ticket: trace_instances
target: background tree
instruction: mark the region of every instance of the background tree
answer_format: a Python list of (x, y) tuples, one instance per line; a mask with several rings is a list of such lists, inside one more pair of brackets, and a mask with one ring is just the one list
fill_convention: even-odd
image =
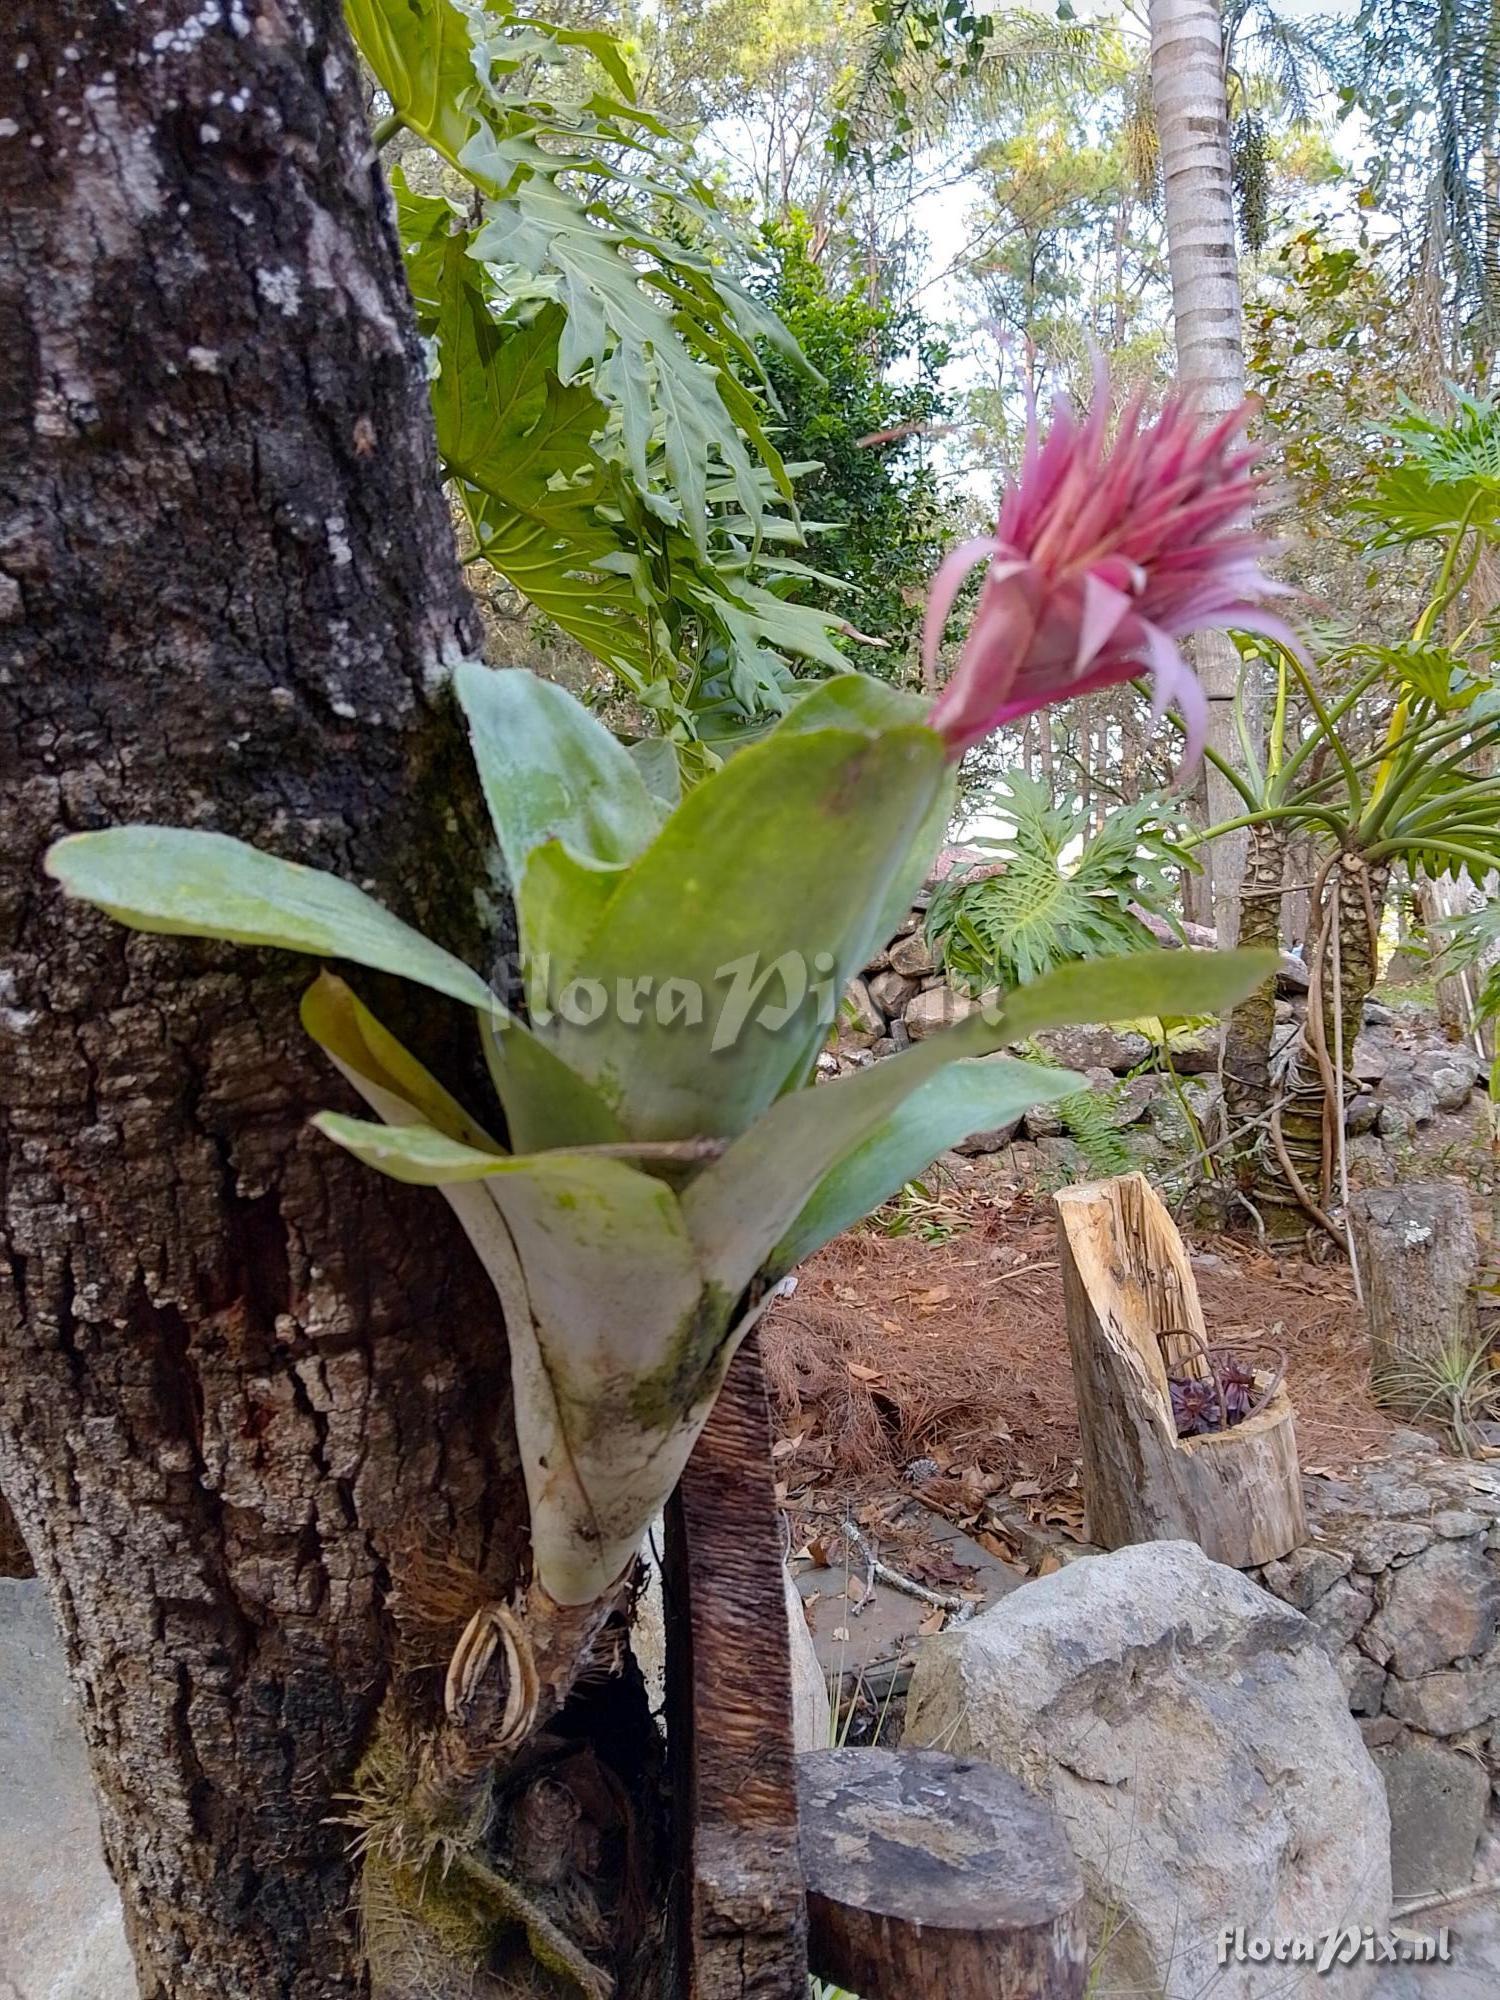
[[(1222, 26), (1218, 0), (1150, 0), (1151, 81), (1160, 156), (1179, 377), (1211, 421), (1236, 408), (1245, 394), (1245, 368)], [(1240, 660), (1228, 638), (1210, 633), (1195, 646), (1195, 664), (1209, 702), (1210, 746), (1232, 764), (1239, 756), (1233, 706), (1240, 679)], [(1238, 929), (1237, 888), (1244, 871), (1244, 837), (1227, 834), (1205, 858), (1221, 939), (1231, 943)], [(1207, 773), (1207, 809), (1211, 823), (1234, 817), (1235, 797), (1212, 764)], [(1256, 729), (1254, 704), (1250, 705), (1252, 738)]]

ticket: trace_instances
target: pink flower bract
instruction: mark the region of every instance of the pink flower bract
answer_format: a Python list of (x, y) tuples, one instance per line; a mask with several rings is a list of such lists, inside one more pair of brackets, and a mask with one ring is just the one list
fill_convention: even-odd
[(1154, 420), (1145, 423), (1138, 398), (1128, 403), (1112, 441), (1105, 434), (1110, 402), (1108, 376), (1101, 369), (1092, 406), (1083, 419), (1060, 397), (1044, 442), (1031, 421), (1019, 480), (1006, 489), (995, 534), (965, 543), (947, 555), (934, 577), (924, 622), (922, 649), (925, 670), (931, 677), (946, 622), (963, 579), (982, 561), (988, 565), (975, 615), (952, 676), (934, 704), (930, 721), (956, 756), (1000, 726), (1055, 702), (1151, 673), (1154, 720), (1175, 703), (1186, 727), (1184, 772), (1196, 767), (1206, 736), (1207, 700), (1175, 642), (1207, 627), (1261, 632), (1295, 648), (1291, 631), (1255, 601), (1277, 590), (1257, 567), (1267, 548), (1249, 522), (1258, 487), (1254, 450), (1244, 444), (1245, 409), (1204, 430), (1188, 400), (1175, 396)]

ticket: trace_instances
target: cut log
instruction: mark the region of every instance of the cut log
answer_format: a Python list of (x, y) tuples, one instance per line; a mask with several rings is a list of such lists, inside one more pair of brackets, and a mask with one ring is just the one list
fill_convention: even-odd
[(755, 1334), (741, 1346), (668, 1510), (666, 1567), (668, 1737), (673, 1769), (683, 1907), (680, 1942), (684, 1971), (676, 1990), (686, 2000), (800, 2000), (807, 1992), (805, 1908), (800, 1857), (782, 1527), (771, 1471), (769, 1410)]
[(1167, 1372), (1206, 1372), (1199, 1345), (1209, 1339), (1189, 1259), (1176, 1226), (1143, 1174), (1063, 1189), (1056, 1196), (1069, 1344), (1080, 1423), (1088, 1538), (1108, 1550), (1148, 1540), (1192, 1539), (1213, 1559), (1244, 1569), (1282, 1557), (1306, 1537), (1292, 1406), (1284, 1385), (1278, 1385), (1263, 1409), (1229, 1430), (1180, 1440), (1172, 1412)]
[(814, 1752), (797, 1760), (811, 1961), (816, 1975), (868, 2000), (913, 2000), (913, 1996), (942, 1996), (942, 2000), (1081, 2000), (1088, 1977), (1081, 1873), (1059, 1823), (1046, 1805), (1010, 1775), (988, 1764), (935, 1752), (846, 1749)]
[(1478, 1337), (1476, 1285), (1480, 1255), (1467, 1190), (1456, 1181), (1430, 1181), (1362, 1191), (1350, 1203), (1370, 1331), (1372, 1388), (1385, 1401), (1404, 1408), (1432, 1407), (1446, 1361), (1464, 1362), (1474, 1353)]

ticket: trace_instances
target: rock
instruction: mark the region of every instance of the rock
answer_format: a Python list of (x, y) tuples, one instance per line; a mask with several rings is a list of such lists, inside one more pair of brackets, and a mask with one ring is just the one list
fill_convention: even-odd
[(986, 1155), (998, 1152), (1010, 1142), (1021, 1128), (1022, 1118), (1018, 1116), (1001, 1126), (974, 1134), (957, 1144), (953, 1149), (962, 1155), (971, 1156)]
[(1034, 1105), (1024, 1113), (1022, 1121), (1027, 1138), (1032, 1140), (1062, 1137), (1067, 1131), (1055, 1102)]
[(936, 964), (924, 933), (914, 929), (911, 934), (902, 937), (890, 945), (889, 955), (891, 969), (904, 977), (911, 978), (933, 973)]
[[(910, 936), (920, 928), (923, 920), (922, 912), (914, 908), (898, 924), (892, 944), (897, 940)], [(930, 898), (924, 898), (922, 902), (922, 911), (928, 906)], [(889, 963), (889, 951), (886, 956)]]
[(1282, 958), (1276, 976), (1277, 993), (1288, 996), (1307, 994), (1310, 984), (1310, 971), (1299, 957), (1287, 952)]
[(892, 1036), (886, 1035), (876, 1040), (870, 1047), (870, 1054), (878, 1061), (898, 1052), (898, 1045)]
[(1353, 1640), (1369, 1619), (1374, 1603), (1374, 1586), (1365, 1578), (1345, 1578), (1337, 1582), (1307, 1609), (1306, 1615), (1331, 1653), (1336, 1655), (1345, 1644)]
[(1159, 1077), (1147, 1074), (1116, 1081), (1111, 1078), (1106, 1085), (1101, 1108), (1104, 1121), (1114, 1129), (1121, 1130), (1140, 1122), (1163, 1092), (1163, 1084)]
[(1032, 1150), (1035, 1156), (1035, 1170), (1039, 1177), (1062, 1184), (1081, 1177), (1085, 1171), (1084, 1155), (1076, 1142), (1066, 1137), (1044, 1138), (1037, 1139)]
[(1345, 1120), (1345, 1132), (1351, 1136), (1358, 1136), (1375, 1130), (1383, 1109), (1374, 1094), (1362, 1093), (1351, 1100), (1346, 1109)]
[(1147, 1059), (1151, 1052), (1151, 1044), (1145, 1036), (1132, 1030), (1118, 1031), (1102, 1026), (1077, 1026), (1041, 1031), (1034, 1039), (1052, 1060), (1064, 1067), (1076, 1070), (1103, 1069), (1117, 1075), (1132, 1069)]
[(1391, 1045), (1387, 1037), (1362, 1033), (1356, 1037), (1353, 1052), (1352, 1073), (1363, 1084), (1379, 1083), (1386, 1075), (1392, 1060)]
[(1451, 1114), (1459, 1112), (1467, 1105), (1478, 1078), (1477, 1064), (1451, 1060), (1430, 1064), (1425, 1070), (1427, 1081), (1433, 1093), (1437, 1113)]
[(1284, 1601), (1305, 1612), (1314, 1602), (1347, 1576), (1352, 1566), (1352, 1557), (1332, 1550), (1308, 1544), (1294, 1549), (1286, 1557), (1263, 1566), (1259, 1574), (1265, 1586)]
[(892, 969), (878, 973), (867, 981), (870, 997), (886, 1017), (899, 1014), (906, 1003), (918, 990), (917, 982)]
[[(988, 1757), (1040, 1791), (1059, 1814), (1084, 1871), (1092, 1905), (1090, 1936), (1110, 1938), (1099, 1971), (1103, 1989), (1161, 1993), (1171, 2000), (1211, 1991), (1217, 2000), (1267, 2000), (1264, 1968), (1216, 1965), (1216, 1939), (1226, 1922), (1269, 1937), (1321, 1932), (1331, 1921), (1384, 1926), (1389, 1913), (1388, 1820), (1380, 1783), (1347, 1705), (1340, 1677), (1304, 1618), (1188, 1542), (1143, 1544), (1079, 1561), (1022, 1587), (978, 1619), (930, 1639), (918, 1657), (909, 1698), (906, 1740)], [(1368, 1979), (1357, 1970), (1335, 1994), (1363, 1993)]]
[(1376, 1131), (1381, 1139), (1391, 1141), (1410, 1139), (1414, 1130), (1414, 1122), (1406, 1111), (1394, 1105), (1387, 1104), (1380, 1107), (1377, 1118)]
[(952, 992), (946, 985), (940, 985), (915, 996), (908, 1004), (903, 1020), (906, 1031), (912, 1041), (919, 1041), (975, 1012), (978, 1002)]
[(1427, 1523), (1407, 1519), (1369, 1522), (1354, 1552), (1354, 1567), (1367, 1574), (1377, 1574), (1404, 1558), (1420, 1553), (1432, 1541), (1432, 1530)]
[[(1437, 1111), (1437, 1099), (1432, 1084), (1412, 1059), (1403, 1055), (1391, 1061), (1379, 1081), (1378, 1096), (1386, 1110), (1405, 1115), (1411, 1124), (1419, 1127), (1430, 1123)], [(1381, 1130), (1385, 1129), (1383, 1116)]]
[(1388, 1744), (1375, 1746), (1372, 1754), (1385, 1783), (1391, 1822), (1391, 1884), (1394, 1895), (1402, 1901), (1460, 1887), (1470, 1881), (1489, 1796), (1489, 1780), (1479, 1762), (1431, 1738), (1407, 1733)]
[(890, 1036), (895, 1045), (896, 1053), (910, 1047), (911, 1038), (910, 1033), (905, 1024), (904, 1020), (893, 1020), (890, 1025)]
[(868, 1036), (871, 1041), (885, 1035), (887, 1026), (884, 1012), (873, 1000), (870, 989), (862, 977), (855, 977), (845, 990), (840, 1016), (841, 1035), (851, 1027), (859, 1036)]
[(1435, 1536), (1444, 1539), (1462, 1539), (1483, 1532), (1486, 1526), (1485, 1519), (1469, 1508), (1441, 1510), (1432, 1516), (1431, 1525)]
[(125, 2000), (137, 1992), (118, 1893), (104, 1863), (97, 1813), (76, 1711), (67, 1683), (65, 1662), (40, 1581), (2, 1579), (0, 1583), (0, 1798), (5, 1801), (0, 1827), (0, 1993), (50, 2000)]
[(1500, 1713), (1500, 1659), (1489, 1657), (1472, 1667), (1446, 1669), (1406, 1681), (1395, 1674), (1388, 1677), (1382, 1702), (1387, 1712), (1435, 1736), (1453, 1736), (1489, 1723)]
[(1382, 1584), (1382, 1601), (1360, 1642), (1364, 1651), (1403, 1678), (1409, 1680), (1487, 1651), (1495, 1637), (1500, 1611), (1500, 1582), (1494, 1568), (1474, 1542), (1438, 1542), (1389, 1572)]
[(1354, 1647), (1346, 1646), (1338, 1655), (1336, 1663), (1346, 1694), (1351, 1712), (1359, 1717), (1376, 1717), (1380, 1712), (1387, 1680), (1386, 1672)]
[(1169, 1032), (1168, 1044), (1173, 1066), (1181, 1077), (1217, 1074), (1222, 1038), (1222, 1025), (1216, 1021), (1194, 1028), (1175, 1029)]
[(1362, 1023), (1367, 1027), (1390, 1026), (1394, 1024), (1396, 1017), (1392, 1009), (1372, 999), (1367, 997), (1363, 1004), (1362, 1013)]

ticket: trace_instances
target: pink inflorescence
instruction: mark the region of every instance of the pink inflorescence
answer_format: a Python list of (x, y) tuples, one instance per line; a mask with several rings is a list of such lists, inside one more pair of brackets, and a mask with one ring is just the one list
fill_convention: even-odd
[(955, 757), (998, 727), (1050, 704), (1150, 672), (1154, 689), (1153, 720), (1175, 703), (1185, 726), (1184, 772), (1196, 767), (1206, 736), (1207, 700), (1176, 644), (1185, 635), (1212, 627), (1258, 632), (1295, 647), (1291, 631), (1255, 601), (1277, 590), (1259, 571), (1267, 545), (1250, 524), (1258, 487), (1254, 449), (1244, 444), (1245, 409), (1204, 430), (1188, 400), (1176, 396), (1148, 423), (1138, 396), (1127, 403), (1112, 440), (1105, 434), (1111, 400), (1107, 374), (1101, 369), (1092, 406), (1082, 420), (1066, 398), (1059, 398), (1044, 442), (1032, 415), (1019, 479), (1006, 489), (995, 534), (966, 542), (945, 557), (933, 580), (923, 630), (923, 667), (931, 677), (947, 619), (964, 578), (981, 562), (988, 564), (976, 612), (953, 674), (933, 706), (931, 720)]

